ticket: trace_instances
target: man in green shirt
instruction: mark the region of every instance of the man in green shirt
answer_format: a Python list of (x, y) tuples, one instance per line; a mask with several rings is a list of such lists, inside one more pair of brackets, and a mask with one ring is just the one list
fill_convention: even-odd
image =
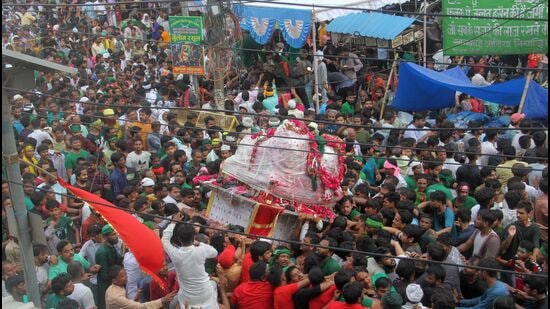
[(62, 273), (52, 279), (51, 284), (52, 294), (49, 295), (46, 304), (45, 309), (53, 309), (57, 308), (58, 304), (69, 295), (73, 293), (74, 289), (74, 285), (69, 274), (65, 273)]
[(52, 280), (62, 273), (67, 273), (67, 265), (74, 261), (79, 261), (82, 265), (84, 269), (93, 274), (99, 272), (99, 265), (94, 265), (90, 267), (90, 263), (88, 261), (78, 254), (75, 254), (73, 246), (67, 240), (61, 240), (57, 245), (57, 249), (59, 253), (59, 257), (57, 265), (50, 265), (48, 272), (48, 279)]
[(66, 155), (65, 160), (65, 169), (66, 167), (68, 177), (70, 178), (72, 174), (75, 167), (76, 167), (77, 159), (82, 158), (87, 159), (91, 154), (85, 150), (81, 149), (82, 145), (81, 141), (76, 135), (70, 138), (71, 151)]
[(356, 96), (352, 93), (348, 93), (346, 97), (346, 102), (343, 103), (340, 109), (340, 112), (349, 119), (349, 117), (353, 117), (355, 114), (355, 104)]
[(458, 210), (463, 209), (467, 209), (469, 210), (474, 206), (478, 204), (476, 200), (471, 196), (469, 194), (469, 185), (465, 183), (461, 183), (463, 184), (460, 184), (457, 190), (457, 197), (452, 200), (453, 206), (454, 209)]
[(112, 279), (109, 274), (110, 269), (115, 265), (122, 266), (123, 259), (114, 246), (118, 243), (118, 235), (109, 223), (102, 228), (101, 232), (105, 239), (105, 241), (96, 252), (95, 259), (97, 263), (101, 266), (101, 268), (98, 274), (98, 286), (97, 290), (98, 300), (98, 308), (105, 308), (105, 293), (107, 289), (111, 284)]
[(333, 252), (331, 249), (323, 248), (324, 247), (329, 247), (334, 248), (338, 246), (338, 242), (334, 239), (329, 237), (325, 237), (318, 245), (323, 246), (317, 248), (317, 253), (321, 259), (321, 263), (320, 266), (322, 270), (324, 275), (327, 276), (332, 274), (340, 270), (340, 266), (337, 261), (332, 258)]
[[(371, 138), (371, 132), (364, 127), (356, 127), (357, 132), (356, 135), (356, 139), (359, 144), (368, 144)], [(353, 124), (357, 126), (365, 126), (365, 120), (363, 120), (363, 117), (359, 114), (358, 114), (353, 117)], [(369, 121), (368, 119), (369, 123), (370, 125), (370, 119)]]
[(28, 211), (32, 210), (34, 208), (34, 204), (32, 201), (31, 197), (34, 192), (35, 192), (35, 188), (36, 188), (33, 180), (23, 180), (24, 201), (25, 206)]
[(432, 192), (437, 191), (442, 191), (445, 195), (447, 200), (449, 201), (453, 200), (454, 197), (453, 196), (451, 190), (444, 185), (440, 183), (436, 183), (429, 185), (426, 189), (427, 196), (429, 199), (429, 196)]

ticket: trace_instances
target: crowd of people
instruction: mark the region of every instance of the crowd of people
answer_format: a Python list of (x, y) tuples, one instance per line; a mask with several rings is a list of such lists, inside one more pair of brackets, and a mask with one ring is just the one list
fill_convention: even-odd
[[(9, 89), (12, 122), (20, 158), (21, 181), (2, 179), (3, 295), (20, 302), (29, 302), (22, 272), (21, 252), (17, 238), (10, 234), (6, 214), (13, 209), (9, 186), (23, 186), (26, 211), (42, 216), (47, 243), (33, 243), (34, 265), (44, 308), (385, 308), (547, 308), (548, 182), (548, 132), (516, 109), (458, 94), (455, 107), (435, 112), (409, 115), (384, 105), (385, 99), (391, 100), (398, 80), (392, 81), (387, 94), (384, 76), (365, 70), (372, 65), (345, 46), (326, 45), (316, 56), (308, 49), (294, 51), (283, 42), (274, 42), (253, 53), (248, 50), (234, 60), (245, 69), (229, 69), (225, 76), (225, 106), (215, 104), (212, 78), (201, 77), (198, 85), (192, 85), (190, 76), (172, 74), (168, 16), (179, 10), (168, 3), (120, 4), (98, 0), (82, 6), (60, 6), (55, 11), (47, 3), (13, 7), (12, 11), (4, 12), (3, 47), (79, 69), (76, 75), (37, 72), (35, 90)], [(256, 239), (243, 233), (247, 227), (212, 225), (205, 212), (210, 194), (202, 182), (207, 179), (222, 182), (229, 177), (222, 173), (224, 161), (238, 151), (239, 141), (248, 134), (260, 134), (280, 125), (286, 119), (302, 119), (314, 133), (339, 136), (345, 144), (344, 176), (340, 185), (345, 196), (334, 206), (335, 219), (323, 221), (317, 216), (300, 214), (291, 239)], [(157, 274), (166, 281), (161, 285), (140, 269), (139, 263), (115, 230), (98, 212), (59, 184), (58, 178), (99, 196), (121, 208), (130, 210), (136, 219), (158, 233), (164, 248), (165, 264)], [(467, 58), (464, 64), (444, 57), (438, 45), (428, 67), (439, 70), (461, 65), (475, 84), (483, 85), (526, 72), (497, 69), (507, 65), (499, 56)], [(462, 111), (489, 114), (506, 122), (502, 128), (485, 128), (483, 123), (474, 119), (463, 129), (448, 119), (449, 114)], [(523, 57), (541, 84), (547, 80), (547, 56), (534, 54)], [(226, 132), (213, 116), (199, 117), (201, 110), (215, 110), (238, 118), (239, 126)], [(318, 85), (314, 84), (312, 61), (318, 61)]]

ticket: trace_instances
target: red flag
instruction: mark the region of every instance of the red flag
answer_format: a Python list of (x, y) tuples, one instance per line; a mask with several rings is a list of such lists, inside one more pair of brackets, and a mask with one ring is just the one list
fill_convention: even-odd
[(77, 197), (89, 203), (114, 229), (120, 236), (123, 241), (134, 255), (142, 270), (152, 276), (153, 279), (163, 286), (166, 282), (156, 274), (164, 264), (164, 250), (160, 238), (150, 229), (139, 221), (129, 213), (118, 208), (111, 203), (89, 192), (73, 187), (60, 178), (58, 178), (58, 182)]

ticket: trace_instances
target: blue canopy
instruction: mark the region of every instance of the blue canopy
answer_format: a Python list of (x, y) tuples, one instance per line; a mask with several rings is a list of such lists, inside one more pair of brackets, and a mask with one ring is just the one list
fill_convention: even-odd
[[(412, 63), (401, 63), (399, 71), (399, 82), (396, 95), (390, 107), (397, 110), (411, 112), (433, 110), (455, 106), (455, 92), (459, 91), (484, 100), (502, 105), (515, 106), (519, 105), (526, 81), (525, 77), (489, 86), (474, 86), (461, 69), (457, 67), (441, 72), (437, 72)], [(531, 80), (522, 112), (530, 119), (548, 119), (548, 90)]]
[(340, 33), (354, 35), (377, 38), (388, 40), (393, 40), (398, 35), (406, 29), (414, 22), (415, 18), (410, 18), (374, 12), (370, 13), (356, 13), (338, 17), (333, 20), (327, 27), (328, 32)]
[(300, 48), (305, 44), (312, 26), (312, 10), (281, 8), (273, 9), (275, 8), (245, 5), (234, 5), (234, 11), (240, 21), (241, 28), (250, 31), (251, 35), (256, 42), (263, 45), (269, 41), (272, 35), (276, 25), (278, 25), (286, 42), (291, 46), (295, 48)]

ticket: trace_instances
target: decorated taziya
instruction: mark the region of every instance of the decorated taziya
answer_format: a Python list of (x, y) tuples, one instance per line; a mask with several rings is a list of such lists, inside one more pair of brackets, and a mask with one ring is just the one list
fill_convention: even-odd
[(344, 174), (345, 145), (340, 138), (329, 135), (318, 135), (316, 130), (307, 126), (301, 121), (290, 119), (285, 121), (276, 128), (271, 128), (267, 131), (245, 136), (239, 144), (236, 153), (224, 162), (223, 172), (247, 184), (257, 190), (264, 191), (280, 198), (305, 204), (332, 207), (343, 195), (340, 185)]

